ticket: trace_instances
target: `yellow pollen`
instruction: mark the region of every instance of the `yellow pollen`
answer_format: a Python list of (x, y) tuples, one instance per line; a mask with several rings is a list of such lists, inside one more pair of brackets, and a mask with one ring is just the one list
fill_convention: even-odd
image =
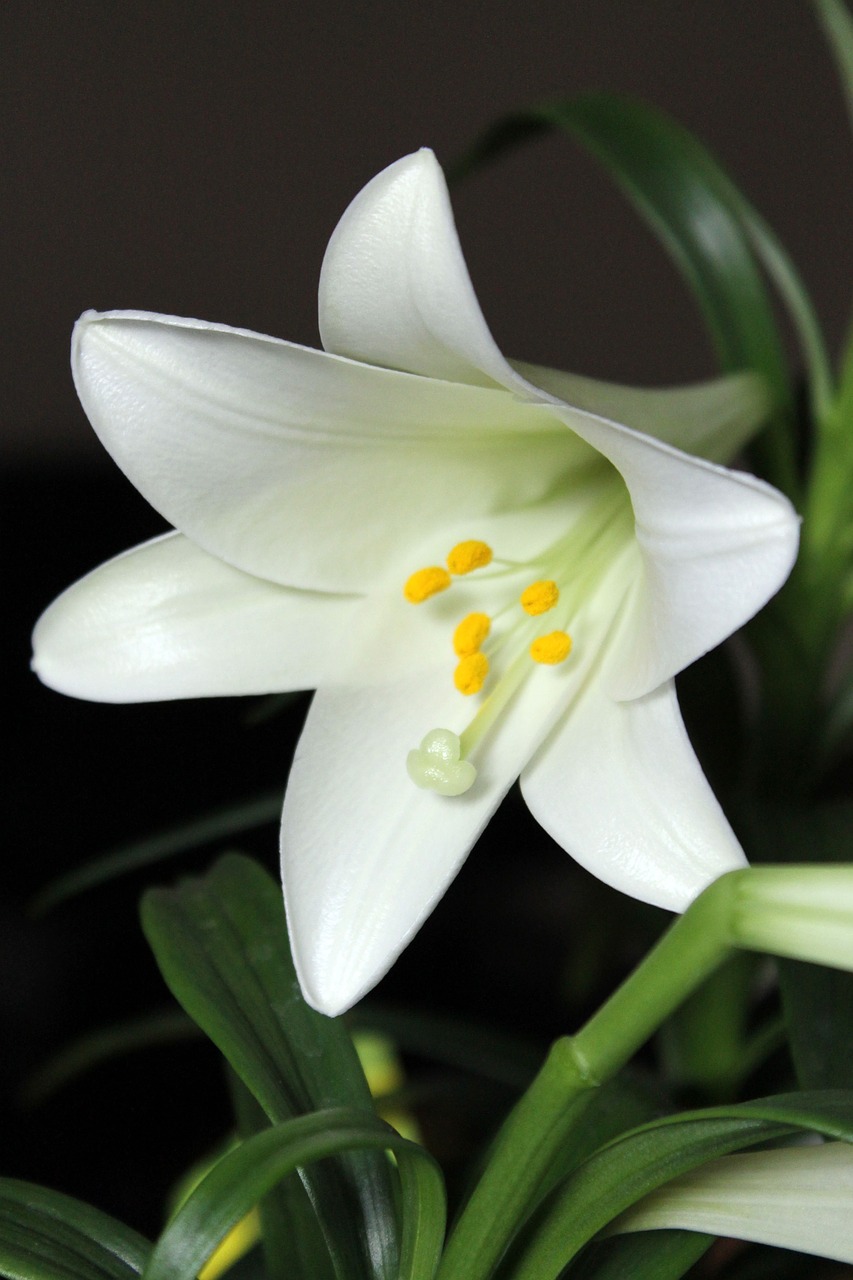
[(453, 635), (453, 647), (456, 654), (461, 658), (465, 658), (476, 653), (490, 632), (491, 626), (491, 619), (484, 613), (475, 612), (466, 616), (457, 626)]
[(451, 579), (449, 574), (443, 567), (432, 566), (418, 570), (407, 579), (403, 591), (405, 597), (408, 602), (414, 604), (420, 604), (432, 596), (446, 590), (451, 584)]
[(475, 694), (481, 690), (489, 671), (489, 663), (487, 657), (480, 652), (475, 652), (461, 659), (454, 673), (454, 683), (458, 691), (467, 696)]
[(451, 573), (457, 575), (465, 575), (472, 571), (486, 566), (491, 562), (493, 555), (492, 549), (484, 542), (479, 540), (467, 540), (457, 544), (452, 548), (447, 557), (447, 566)]
[(572, 639), (568, 634), (562, 631), (555, 631), (545, 636), (540, 637), (533, 641), (529, 650), (531, 658), (536, 662), (541, 664), (554, 665), (561, 663), (567, 658), (572, 648)]
[(535, 581), (522, 592), (520, 602), (523, 608), (529, 615), (536, 616), (546, 612), (555, 606), (559, 598), (559, 591), (555, 582), (549, 580)]

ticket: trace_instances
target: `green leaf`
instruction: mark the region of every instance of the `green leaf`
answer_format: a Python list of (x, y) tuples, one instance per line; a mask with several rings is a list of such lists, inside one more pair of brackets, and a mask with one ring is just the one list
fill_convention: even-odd
[(126, 1280), (141, 1275), (151, 1251), (150, 1243), (130, 1228), (91, 1206), (56, 1192), (25, 1182), (0, 1178), (0, 1275), (15, 1280)]
[(115, 1024), (88, 1034), (70, 1043), (42, 1065), (27, 1081), (22, 1092), (22, 1099), (26, 1105), (38, 1105), (72, 1080), (94, 1067), (119, 1055), (162, 1044), (172, 1044), (190, 1038), (199, 1038), (199, 1031), (194, 1022), (178, 1010), (169, 1008)]
[(557, 1188), (542, 1203), (512, 1249), (507, 1272), (515, 1280), (554, 1280), (589, 1240), (628, 1207), (673, 1178), (719, 1156), (804, 1129), (849, 1141), (853, 1140), (853, 1092), (829, 1091), (823, 1093), (787, 1095), (669, 1117), (625, 1134), (598, 1151)]
[[(313, 1280), (334, 1280), (334, 1266), (310, 1199), (297, 1173), (285, 1177), (260, 1200), (259, 1207), (266, 1271), (265, 1280), (291, 1280), (295, 1277), (309, 1277)], [(232, 1070), (228, 1073), (240, 1137), (246, 1139), (270, 1128), (269, 1123), (263, 1110)]]
[(590, 93), (524, 110), (495, 123), (450, 173), (459, 177), (536, 135), (555, 129), (568, 133), (597, 159), (647, 221), (681, 271), (702, 312), (723, 370), (754, 370), (765, 377), (778, 411), (767, 437), (767, 476), (791, 494), (797, 486), (789, 425), (794, 399), (781, 337), (756, 253), (778, 286), (799, 333), (818, 399), (824, 404), (829, 394), (828, 362), (811, 303), (780, 243), (707, 150), (687, 131), (661, 113), (641, 103), (613, 95)]
[(78, 894), (133, 871), (195, 848), (248, 831), (276, 820), (281, 813), (282, 795), (281, 790), (261, 795), (235, 805), (229, 805), (135, 842), (125, 845), (56, 879), (39, 894), (33, 904), (33, 911), (39, 914)]
[[(401, 1179), (404, 1209), (404, 1223), (399, 1270), (393, 1274), (401, 1280), (432, 1280), (440, 1253), (444, 1229), (444, 1197), (442, 1176), (433, 1159), (420, 1147), (401, 1138), (375, 1117), (371, 1119), (358, 1110), (336, 1109), (294, 1119), (261, 1132), (227, 1153), (203, 1180), (169, 1224), (155, 1248), (145, 1274), (145, 1280), (193, 1280), (220, 1240), (278, 1181), (296, 1169), (347, 1150), (366, 1148), (394, 1152)], [(342, 1278), (352, 1273), (338, 1272)]]
[(848, 112), (853, 126), (853, 19), (842, 0), (816, 0), (817, 12), (834, 55), (847, 100)]
[[(303, 1001), (289, 949), (280, 887), (255, 863), (238, 855), (226, 855), (203, 877), (184, 880), (173, 889), (149, 890), (142, 902), (142, 925), (165, 980), (180, 1003), (210, 1037), (274, 1124), (312, 1111), (341, 1106), (360, 1109), (364, 1116), (374, 1118), (373, 1104), (355, 1051), (343, 1024), (314, 1011)], [(340, 1276), (396, 1277), (398, 1237), (390, 1168), (381, 1151), (356, 1152), (301, 1173)]]
[(570, 1268), (568, 1274), (573, 1280), (679, 1280), (708, 1249), (714, 1241), (714, 1236), (700, 1233), (676, 1231), (656, 1231), (652, 1233), (627, 1234), (592, 1243)]

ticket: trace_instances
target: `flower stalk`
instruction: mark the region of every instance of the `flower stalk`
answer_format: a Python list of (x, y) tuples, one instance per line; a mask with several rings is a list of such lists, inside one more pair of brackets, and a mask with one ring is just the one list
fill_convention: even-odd
[(487, 1280), (520, 1226), (539, 1201), (557, 1159), (584, 1105), (594, 1090), (622, 1069), (661, 1025), (736, 949), (758, 950), (853, 970), (853, 866), (767, 867), (736, 869), (719, 878), (700, 895), (593, 1017), (572, 1037), (561, 1037), (552, 1047), (540, 1071), (500, 1131), (486, 1169), (449, 1240), (438, 1280)]

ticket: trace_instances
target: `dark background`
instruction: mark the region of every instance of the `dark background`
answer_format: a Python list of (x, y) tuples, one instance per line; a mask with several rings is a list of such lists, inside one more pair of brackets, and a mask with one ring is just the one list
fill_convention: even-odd
[[(785, 241), (815, 297), (835, 350), (846, 323), (851, 281), (851, 153), (843, 105), (819, 30), (803, 0), (531, 0), (509, 3), (191, 3), (27, 3), (11, 0), (0, 15), (0, 91), (5, 198), (0, 443), (3, 450), (5, 710), (12, 759), (4, 788), (7, 832), (0, 872), (0, 1068), (3, 1174), (35, 1178), (83, 1196), (154, 1232), (168, 1181), (223, 1132), (222, 1088), (205, 1047), (157, 1048), (101, 1068), (34, 1110), (18, 1105), (19, 1088), (43, 1057), (83, 1031), (166, 1003), (136, 926), (135, 904), (145, 875), (96, 891), (36, 922), (26, 912), (33, 893), (54, 875), (125, 840), (283, 782), (301, 712), (248, 730), (238, 703), (118, 708), (76, 704), (41, 688), (27, 672), (29, 631), (39, 612), (65, 584), (120, 549), (163, 527), (103, 454), (74, 398), (66, 361), (70, 326), (83, 308), (130, 307), (201, 316), (314, 344), (316, 284), (325, 242), (348, 201), (377, 170), (423, 144), (448, 163), (497, 115), (541, 99), (599, 87), (636, 94), (673, 113), (712, 147)], [(713, 362), (691, 302), (662, 253), (592, 164), (563, 139), (532, 144), (453, 192), (461, 238), (484, 311), (502, 348), (512, 355), (625, 382), (672, 383), (713, 373)], [(475, 856), (380, 994), (465, 1011), (540, 1037), (562, 1030), (579, 931), (577, 891), (587, 880), (541, 838), (512, 797), (506, 823)], [(275, 829), (241, 843), (275, 865)], [(608, 942), (618, 970), (619, 934)]]

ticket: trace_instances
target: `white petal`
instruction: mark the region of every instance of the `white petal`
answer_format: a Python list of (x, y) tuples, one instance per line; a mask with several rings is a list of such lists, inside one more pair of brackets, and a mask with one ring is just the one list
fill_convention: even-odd
[(554, 408), (553, 412), (616, 466), (627, 484), (634, 510), (636, 539), (642, 558), (642, 589), (634, 593), (633, 615), (624, 645), (607, 676), (614, 697), (629, 698), (646, 694), (720, 642), (754, 615), (785, 582), (797, 553), (799, 520), (785, 496), (755, 478), (682, 453), (662, 442), (577, 410)]
[(670, 1182), (619, 1217), (608, 1230), (619, 1232), (678, 1228), (755, 1242), (853, 1263), (853, 1217), (849, 1211), (853, 1198), (853, 1147), (841, 1142), (732, 1155), (713, 1161)]
[(740, 373), (689, 386), (665, 388), (639, 388), (600, 381), (520, 362), (513, 361), (512, 365), (526, 380), (571, 406), (627, 426), (673, 445), (686, 452), (719, 462), (726, 462), (753, 436), (766, 416), (769, 406), (769, 397), (762, 379), (754, 374)]
[(314, 699), (293, 764), (285, 802), (282, 831), (282, 877), (295, 962), (305, 997), (320, 1010), (333, 1016), (353, 1004), (383, 976), (440, 899), (508, 787), (576, 691), (582, 672), (578, 667), (536, 669), (501, 716), (497, 726), (471, 758), (480, 772), (470, 792), (450, 798), (417, 788), (406, 772), (406, 757), (432, 728), (446, 728), (460, 734), (476, 708), (452, 688), (452, 656), (447, 664), (378, 689), (321, 690)]
[(255, 575), (308, 590), (353, 591), (368, 588), (391, 559), (422, 538), (424, 529), (467, 514), (474, 518), (538, 501), (586, 448), (540, 407), (520, 405), (508, 394), (381, 370), (228, 327), (131, 312), (84, 316), (75, 330), (73, 366), (80, 399), (105, 446), (139, 490), (170, 522), (208, 551)]
[(356, 627), (362, 602), (355, 598), (286, 589), (247, 575), (206, 554), (180, 535), (171, 534), (121, 554), (71, 586), (44, 612), (33, 633), (34, 669), (46, 684), (72, 696), (108, 702), (130, 702), (204, 696), (259, 693), (310, 688), (334, 675), (340, 663), (340, 653)]
[(372, 179), (347, 208), (330, 240), (322, 268), (319, 292), (319, 320), (323, 346), (330, 351), (374, 364), (477, 385), (499, 385), (526, 393), (530, 390), (501, 355), (481, 313), (458, 240), (445, 179), (432, 151), (423, 149), (396, 162)]
[(522, 793), (536, 819), (569, 854), (598, 878), (633, 897), (679, 912), (708, 884), (724, 872), (745, 865), (745, 858), (695, 758), (682, 721), (673, 684), (669, 683), (641, 699), (621, 704), (608, 697), (599, 683), (592, 681), (522, 774)]

